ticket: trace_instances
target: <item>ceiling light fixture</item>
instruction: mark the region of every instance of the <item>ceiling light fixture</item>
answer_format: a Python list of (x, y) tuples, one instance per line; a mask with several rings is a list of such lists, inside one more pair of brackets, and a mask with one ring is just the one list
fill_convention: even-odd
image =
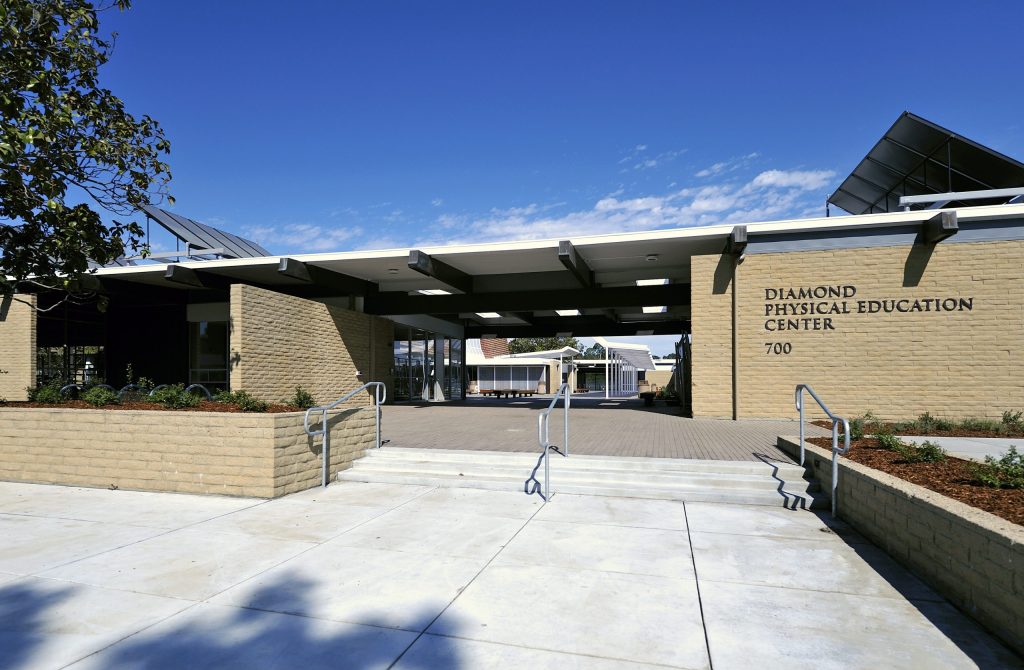
[(480, 317), (486, 319), (496, 319), (501, 318), (501, 314), (494, 312), (480, 312), (475, 314)]
[(658, 254), (650, 254), (646, 255), (646, 261), (651, 262), (655, 262), (658, 260), (659, 256)]
[(644, 314), (655, 314), (662, 313), (666, 311), (666, 306), (645, 306), (641, 308)]
[(555, 310), (556, 314), (562, 317), (580, 316), (581, 312), (577, 309), (564, 309), (562, 310)]

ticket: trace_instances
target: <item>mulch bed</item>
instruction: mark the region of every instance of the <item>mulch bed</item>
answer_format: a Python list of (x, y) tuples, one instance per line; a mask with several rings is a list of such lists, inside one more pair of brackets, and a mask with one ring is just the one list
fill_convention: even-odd
[[(971, 469), (974, 462), (951, 457), (942, 462), (906, 463), (896, 452), (879, 447), (876, 438), (864, 438), (859, 440), (851, 440), (851, 447), (846, 457), (856, 462), (929, 489), (1017, 524), (1024, 525), (1024, 489), (993, 488), (974, 483)], [(831, 451), (831, 438), (808, 438), (808, 442)]]
[[(0, 404), (0, 407), (25, 408), (56, 408), (98, 410), (138, 410), (184, 412), (222, 412), (239, 413), (243, 412), (238, 405), (211, 401), (203, 401), (194, 407), (178, 409), (170, 409), (159, 403), (131, 401), (126, 401), (116, 405), (108, 405), (98, 407), (81, 400), (71, 400), (58, 404), (49, 404), (19, 401)], [(268, 410), (260, 413), (279, 413), (303, 411), (300, 407), (283, 404), (270, 404)]]

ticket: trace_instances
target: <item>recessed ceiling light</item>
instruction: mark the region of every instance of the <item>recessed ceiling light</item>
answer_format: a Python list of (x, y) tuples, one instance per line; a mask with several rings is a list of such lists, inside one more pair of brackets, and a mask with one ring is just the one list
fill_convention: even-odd
[(452, 295), (449, 291), (441, 289), (425, 289), (417, 291), (421, 294), (426, 295)]
[(390, 268), (386, 271), (391, 275), (395, 275), (399, 273), (399, 269), (397, 268)]
[(476, 314), (480, 317), (486, 319), (494, 319), (501, 318), (501, 314), (494, 312), (481, 312)]
[(554, 310), (559, 316), (564, 317), (576, 316), (580, 316), (581, 312), (577, 309), (566, 309), (562, 310)]
[(662, 313), (666, 311), (666, 306), (645, 306), (641, 308), (644, 314), (653, 314)]
[(636, 280), (636, 286), (642, 286), (663, 285), (668, 284), (669, 279), (665, 278), (660, 279), (648, 279)]
[(646, 261), (651, 262), (655, 262), (658, 260), (659, 256), (658, 254), (650, 254), (646, 255)]

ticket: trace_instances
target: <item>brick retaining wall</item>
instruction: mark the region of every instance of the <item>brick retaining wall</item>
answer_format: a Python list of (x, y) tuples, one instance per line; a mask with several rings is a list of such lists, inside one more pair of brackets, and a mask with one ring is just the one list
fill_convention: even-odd
[[(1024, 528), (1001, 518), (906, 481), (841, 457), (839, 464), (837, 514), (865, 536), (911, 570), (958, 607), (980, 622), (1020, 653), (1024, 653)], [(829, 450), (807, 445), (805, 461), (808, 470), (820, 483), (826, 495), (831, 495), (831, 455)], [(799, 438), (778, 437), (778, 448), (799, 458)]]
[[(274, 414), (26, 408), (0, 408), (0, 480), (128, 489), (266, 497), (276, 497), (319, 485), (321, 477), (320, 446), (303, 432), (303, 412)], [(375, 445), (374, 413), (371, 407), (338, 412), (331, 417), (331, 476)]]

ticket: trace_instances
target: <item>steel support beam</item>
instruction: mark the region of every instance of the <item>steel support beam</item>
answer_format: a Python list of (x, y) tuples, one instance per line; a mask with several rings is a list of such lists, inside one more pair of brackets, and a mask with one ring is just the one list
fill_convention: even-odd
[(337, 294), (365, 296), (377, 294), (378, 288), (377, 284), (372, 282), (300, 261), (293, 258), (284, 257), (279, 261), (278, 274), (336, 292)]
[(580, 255), (571, 242), (567, 240), (559, 241), (558, 252), (558, 257), (560, 261), (575, 278), (582, 288), (591, 288), (595, 287), (594, 273), (584, 258)]
[(739, 256), (743, 254), (748, 244), (747, 229), (745, 225), (736, 225), (730, 234), (726, 244), (725, 253), (735, 256)]
[(958, 224), (958, 220), (956, 211), (944, 211), (937, 214), (928, 220), (922, 223), (922, 227), (921, 232), (924, 242), (931, 244), (937, 243), (954, 235), (959, 231)]
[(510, 338), (523, 337), (555, 337), (557, 333), (571, 332), (573, 336), (581, 337), (596, 336), (629, 336), (636, 335), (638, 331), (650, 331), (655, 335), (679, 335), (690, 330), (690, 321), (633, 322), (614, 324), (606, 321), (601, 323), (578, 324), (548, 323), (529, 325), (502, 325), (492, 324), (466, 325), (465, 338), (481, 338), (485, 335)]
[(198, 289), (221, 290), (227, 290), (232, 283), (245, 283), (225, 277), (212, 274), (206, 271), (189, 268), (175, 264), (169, 264), (166, 268), (164, 279), (169, 282)]
[(427, 276), (435, 279), (448, 286), (464, 293), (471, 293), (473, 289), (473, 280), (472, 276), (419, 250), (410, 250), (408, 264), (409, 268)]

